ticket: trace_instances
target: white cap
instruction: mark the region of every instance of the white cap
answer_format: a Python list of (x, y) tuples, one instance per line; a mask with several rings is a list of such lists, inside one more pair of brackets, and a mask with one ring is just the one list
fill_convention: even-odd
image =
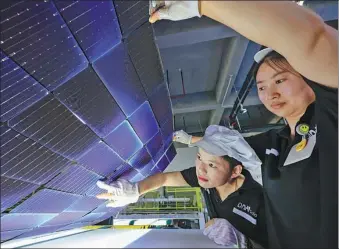
[(262, 185), (261, 165), (262, 163), (254, 151), (239, 132), (235, 130), (232, 130), (224, 126), (214, 125), (210, 125), (206, 130), (203, 138), (199, 141), (190, 145), (192, 146), (196, 146), (202, 149), (208, 153), (217, 156), (223, 156), (227, 155), (237, 160), (243, 164), (244, 168), (248, 170), (251, 174), (254, 180), (255, 180)]
[(260, 63), (267, 55), (268, 54), (274, 50), (270, 48), (265, 48), (265, 49), (258, 51), (254, 56), (254, 60), (258, 63)]

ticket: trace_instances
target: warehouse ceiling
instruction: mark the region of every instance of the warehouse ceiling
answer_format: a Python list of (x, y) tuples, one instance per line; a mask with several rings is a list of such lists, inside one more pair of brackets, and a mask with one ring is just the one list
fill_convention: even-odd
[[(261, 46), (245, 38), (230, 28), (206, 17), (190, 19), (178, 22), (173, 22), (164, 20), (158, 22), (154, 25), (155, 39), (159, 49), (171, 98), (174, 120), (174, 130), (182, 129), (191, 134), (202, 134), (209, 124), (218, 124), (228, 126), (234, 124), (234, 120), (229, 120), (229, 116), (240, 91), (253, 64), (253, 55), (260, 50)], [(252, 87), (244, 101), (243, 106), (247, 113), (237, 113), (235, 127), (244, 133), (253, 131), (258, 132), (271, 128), (276, 124), (282, 126), (285, 122), (268, 111), (260, 102), (257, 96), (256, 88)], [(337, 22), (338, 10), (336, 1), (314, 1), (310, 2), (304, 1), (304, 4), (313, 9), (331, 25), (337, 28)]]

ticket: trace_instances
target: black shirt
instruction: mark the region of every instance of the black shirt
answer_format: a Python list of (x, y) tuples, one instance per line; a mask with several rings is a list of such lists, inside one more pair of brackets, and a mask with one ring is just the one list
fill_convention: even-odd
[(311, 131), (308, 135), (307, 140), (311, 140), (312, 132), (315, 137), (315, 145), (307, 158), (297, 160), (293, 163), (284, 166), (288, 154), (293, 152), (298, 159), (298, 153), (293, 146), (301, 141), (302, 136), (297, 134), (294, 139), (290, 139), (290, 130), (288, 126), (281, 130), (272, 130), (246, 139), (262, 161), (262, 168), (266, 218), (270, 248), (337, 248), (338, 244), (338, 100), (338, 91), (315, 83), (305, 79), (315, 92), (316, 101), (309, 106), (297, 125), (303, 123), (309, 125)]
[[(265, 247), (267, 246), (267, 233), (265, 219), (264, 202), (262, 190), (262, 186), (254, 180), (249, 172), (244, 169), (242, 173), (245, 177), (245, 179), (242, 186), (238, 190), (231, 194), (222, 202), (215, 188), (208, 189), (200, 188), (205, 198), (210, 218), (222, 218), (226, 219), (238, 230), (251, 239)], [(196, 173), (196, 168), (192, 167), (181, 172), (186, 182), (193, 187), (200, 187)]]

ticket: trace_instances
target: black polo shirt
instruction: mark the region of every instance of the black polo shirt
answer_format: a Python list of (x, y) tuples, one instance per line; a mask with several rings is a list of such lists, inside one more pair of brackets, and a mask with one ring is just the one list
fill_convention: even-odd
[[(246, 139), (262, 161), (262, 168), (266, 218), (270, 248), (337, 248), (338, 244), (338, 100), (338, 89), (331, 89), (305, 79), (316, 94), (316, 101), (309, 106), (297, 125), (303, 123), (309, 125), (311, 131), (307, 138), (309, 144), (312, 135), (315, 143), (307, 158), (299, 158), (294, 145), (301, 141), (301, 135), (296, 134), (294, 139), (290, 139), (290, 130), (288, 126), (281, 130), (272, 130)], [(292, 151), (297, 159), (293, 163), (286, 165), (286, 159)]]
[[(231, 194), (222, 202), (215, 188), (208, 189), (200, 188), (204, 196), (209, 213), (210, 218), (223, 218), (228, 220), (232, 225), (246, 236), (255, 241), (263, 246), (267, 246), (267, 233), (265, 219), (264, 202), (262, 190), (262, 186), (254, 180), (249, 172), (244, 169), (242, 174), (246, 177), (243, 184), (238, 190)], [(186, 182), (193, 187), (200, 187), (196, 173), (196, 168), (192, 167), (181, 172)]]

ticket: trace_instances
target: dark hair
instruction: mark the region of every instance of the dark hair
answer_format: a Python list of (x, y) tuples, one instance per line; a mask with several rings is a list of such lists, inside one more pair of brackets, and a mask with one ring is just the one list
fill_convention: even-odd
[(237, 165), (241, 165), (242, 167), (242, 163), (237, 160), (234, 158), (227, 155), (225, 155), (221, 157), (223, 158), (223, 159), (229, 163), (231, 170), (233, 170)]
[(289, 63), (286, 58), (277, 52), (273, 50), (274, 51), (269, 52), (261, 61), (254, 66), (253, 73), (253, 77), (256, 82), (256, 77), (259, 69), (262, 64), (266, 63), (272, 68), (276, 70), (282, 70), (287, 71), (298, 76), (299, 76), (298, 72), (297, 72), (293, 69)]

